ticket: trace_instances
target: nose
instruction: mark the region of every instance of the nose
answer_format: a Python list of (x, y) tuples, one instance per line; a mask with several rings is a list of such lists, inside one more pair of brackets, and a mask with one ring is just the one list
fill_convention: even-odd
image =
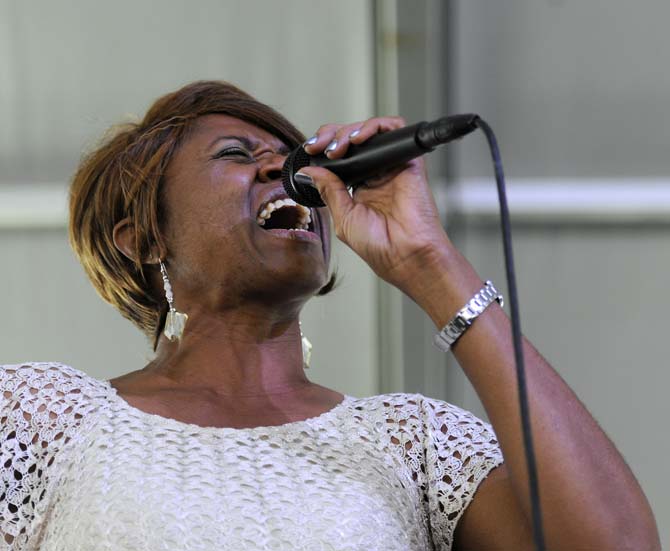
[(286, 156), (278, 153), (272, 153), (271, 155), (267, 155), (265, 158), (258, 161), (259, 165), (258, 177), (259, 181), (266, 183), (280, 179), (284, 162), (285, 162)]

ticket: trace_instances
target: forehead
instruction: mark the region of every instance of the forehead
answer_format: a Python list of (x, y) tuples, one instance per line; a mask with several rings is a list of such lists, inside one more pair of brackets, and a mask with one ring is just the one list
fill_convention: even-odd
[(236, 136), (243, 137), (255, 144), (269, 146), (276, 150), (286, 147), (283, 141), (276, 136), (265, 130), (258, 127), (253, 124), (228, 115), (218, 114), (210, 114), (198, 118), (188, 140), (198, 142), (199, 146), (206, 147), (211, 144), (214, 140), (224, 136)]

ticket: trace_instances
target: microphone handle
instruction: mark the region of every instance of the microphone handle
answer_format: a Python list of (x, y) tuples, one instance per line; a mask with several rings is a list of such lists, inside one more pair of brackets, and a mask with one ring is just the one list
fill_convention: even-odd
[(476, 122), (479, 117), (475, 114), (461, 114), (444, 117), (432, 122), (421, 122), (374, 136), (359, 145), (350, 144), (346, 156), (340, 159), (329, 159), (325, 155), (315, 156), (309, 160), (312, 166), (319, 166), (329, 169), (340, 177), (348, 187), (353, 187), (380, 173), (380, 167), (393, 168), (431, 151), (438, 145), (446, 143), (462, 137), (476, 129)]
[(323, 167), (331, 171), (341, 178), (348, 187), (355, 187), (371, 177), (380, 174), (380, 166), (391, 168), (401, 165), (421, 155), (433, 150), (433, 147), (425, 147), (418, 142), (417, 138), (419, 127), (427, 125), (425, 121), (373, 136), (360, 145), (350, 144), (345, 157), (338, 159), (330, 159), (324, 155), (311, 156), (309, 165)]

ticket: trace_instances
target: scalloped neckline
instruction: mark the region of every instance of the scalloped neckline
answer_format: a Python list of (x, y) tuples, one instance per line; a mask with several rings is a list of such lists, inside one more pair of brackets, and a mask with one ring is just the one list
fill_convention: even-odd
[(278, 425), (267, 425), (243, 428), (227, 427), (204, 426), (180, 421), (176, 419), (145, 411), (134, 406), (121, 396), (109, 380), (104, 380), (103, 383), (106, 387), (112, 400), (129, 412), (137, 416), (142, 417), (168, 428), (175, 428), (179, 430), (187, 430), (192, 432), (225, 434), (282, 432), (299, 429), (324, 422), (338, 414), (340, 410), (356, 399), (355, 397), (342, 393), (345, 398), (330, 409), (318, 415), (307, 418)]

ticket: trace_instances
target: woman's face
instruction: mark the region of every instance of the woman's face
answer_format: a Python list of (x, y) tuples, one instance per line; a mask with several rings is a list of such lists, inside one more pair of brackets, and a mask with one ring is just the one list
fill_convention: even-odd
[[(168, 264), (176, 296), (179, 289), (189, 300), (215, 302), (226, 304), (243, 299), (277, 300), (296, 299), (301, 302), (314, 294), (327, 282), (330, 245), (329, 220), (326, 209), (310, 209), (293, 206), (278, 206), (276, 200), (287, 199), (281, 181), (281, 169), (289, 148), (275, 136), (251, 124), (229, 116), (216, 114), (202, 117), (176, 153), (168, 167), (164, 191), (165, 225)], [(302, 227), (309, 227), (307, 232), (268, 228)], [(261, 215), (267, 217), (273, 206), (278, 207), (261, 225)]]

